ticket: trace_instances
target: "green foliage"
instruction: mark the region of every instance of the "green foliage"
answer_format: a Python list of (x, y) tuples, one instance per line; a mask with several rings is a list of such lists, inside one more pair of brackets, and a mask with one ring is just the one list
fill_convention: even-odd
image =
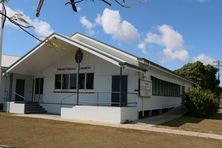
[(46, 44), (53, 48), (63, 50), (67, 49), (66, 48), (60, 44), (57, 43), (51, 40), (47, 37), (45, 40), (45, 43), (48, 43)]
[(181, 68), (175, 71), (176, 73), (193, 81), (197, 83), (203, 89), (208, 89), (215, 93), (219, 96), (220, 92), (220, 88), (218, 87), (220, 82), (217, 78), (216, 76), (217, 72), (217, 69), (214, 67), (210, 65), (205, 65), (202, 63), (198, 61), (194, 63), (190, 63), (185, 65)]
[(30, 23), (24, 18), (23, 14), (19, 13), (18, 13), (13, 16), (15, 19), (15, 20), (19, 20), (18, 21), (27, 25)]
[(186, 99), (184, 104), (186, 107), (188, 111), (188, 115), (189, 114), (193, 116), (200, 117), (208, 117), (212, 115), (217, 112), (218, 108), (218, 99), (216, 95), (209, 90), (205, 90), (198, 88), (189, 88), (189, 89), (186, 93)]
[(10, 0), (0, 0), (0, 3), (6, 3)]

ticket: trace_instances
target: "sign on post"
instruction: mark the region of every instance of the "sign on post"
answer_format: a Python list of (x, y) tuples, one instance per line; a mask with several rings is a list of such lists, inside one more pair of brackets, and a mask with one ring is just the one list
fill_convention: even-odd
[(139, 83), (139, 96), (143, 97), (147, 97), (151, 96), (152, 90), (152, 82), (147, 80), (141, 80), (140, 78)]

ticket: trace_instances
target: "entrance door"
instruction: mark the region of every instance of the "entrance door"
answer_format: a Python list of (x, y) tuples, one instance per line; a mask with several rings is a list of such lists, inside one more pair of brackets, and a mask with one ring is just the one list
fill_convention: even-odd
[[(112, 76), (112, 97), (111, 95), (112, 99), (112, 106), (127, 106), (127, 92), (128, 88), (127, 90), (128, 84), (127, 86), (128, 79), (129, 78), (125, 75), (121, 76)], [(121, 82), (121, 91), (120, 88), (120, 80)]]
[(16, 88), (15, 101), (24, 101), (24, 96), (25, 84), (25, 80), (21, 79), (16, 79)]
[(35, 91), (34, 100), (32, 101), (36, 102), (39, 102), (42, 98), (43, 93), (44, 79), (42, 78), (36, 78), (35, 81)]

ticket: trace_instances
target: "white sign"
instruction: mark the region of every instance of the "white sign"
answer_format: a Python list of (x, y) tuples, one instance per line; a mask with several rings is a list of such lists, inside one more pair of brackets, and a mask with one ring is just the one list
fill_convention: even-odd
[(151, 81), (143, 80), (139, 80), (139, 95), (142, 97), (146, 97), (151, 96), (152, 90), (152, 82)]
[[(57, 68), (57, 71), (76, 71), (77, 69), (77, 67), (74, 67), (69, 66), (65, 67), (61, 67)], [(82, 71), (93, 71), (94, 69), (94, 67), (92, 66), (81, 66), (80, 69)]]

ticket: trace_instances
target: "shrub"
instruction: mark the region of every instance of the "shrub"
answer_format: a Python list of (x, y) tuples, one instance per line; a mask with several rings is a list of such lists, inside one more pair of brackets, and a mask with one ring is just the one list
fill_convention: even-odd
[(200, 117), (208, 117), (212, 115), (217, 112), (218, 108), (218, 99), (216, 95), (215, 94), (208, 90), (203, 90), (199, 88), (189, 88), (189, 89), (186, 93), (186, 97), (184, 105), (185, 105), (188, 111), (188, 115), (189, 114), (193, 116)]

